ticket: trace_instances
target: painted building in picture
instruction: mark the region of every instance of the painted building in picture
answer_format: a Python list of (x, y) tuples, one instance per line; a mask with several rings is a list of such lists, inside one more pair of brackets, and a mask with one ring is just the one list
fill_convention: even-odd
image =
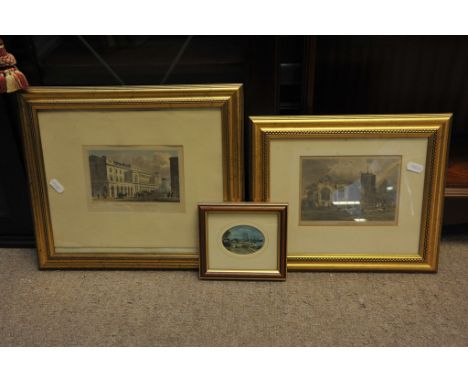
[(352, 185), (340, 184), (335, 183), (329, 176), (325, 176), (316, 183), (309, 186), (306, 192), (306, 196), (303, 202), (305, 206), (314, 208), (321, 207), (330, 207), (334, 204), (332, 202), (349, 200), (355, 192)]
[(170, 170), (171, 192), (171, 196), (178, 199), (180, 195), (179, 182), (179, 164), (178, 157), (171, 157), (170, 160)]
[(111, 160), (104, 156), (89, 155), (89, 161), (91, 181), (92, 197), (96, 199), (130, 199), (135, 198), (144, 193), (161, 192), (170, 192), (167, 179), (163, 178), (157, 173), (152, 174), (142, 169), (137, 168), (127, 164)]
[(363, 208), (370, 208), (386, 206), (391, 207), (395, 205), (396, 195), (396, 186), (389, 184), (387, 180), (383, 180), (377, 188), (377, 175), (368, 171), (366, 172), (361, 172), (359, 180), (349, 184), (335, 183), (328, 175), (322, 178), (316, 183), (309, 185), (306, 191), (305, 197), (302, 202), (303, 206), (307, 208), (325, 208), (333, 206), (347, 208), (350, 206), (359, 205)]

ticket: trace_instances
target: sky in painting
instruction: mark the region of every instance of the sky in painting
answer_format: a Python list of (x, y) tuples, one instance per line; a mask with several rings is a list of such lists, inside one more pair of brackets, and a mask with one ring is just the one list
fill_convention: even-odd
[(229, 235), (226, 237), (232, 240), (233, 239), (242, 239), (246, 238), (258, 240), (263, 240), (264, 238), (262, 233), (256, 228), (251, 226), (245, 225), (238, 225), (240, 226), (236, 226), (229, 229)]
[(331, 178), (333, 182), (339, 183), (350, 184), (359, 180), (362, 173), (367, 171), (376, 174), (376, 178), (377, 186), (386, 179), (391, 184), (397, 184), (401, 165), (401, 156), (384, 156), (378, 157), (356, 156), (344, 156), (342, 157), (316, 157), (304, 158), (302, 161), (302, 175), (303, 179), (302, 186), (304, 188), (313, 183), (317, 183), (322, 178), (327, 175)]

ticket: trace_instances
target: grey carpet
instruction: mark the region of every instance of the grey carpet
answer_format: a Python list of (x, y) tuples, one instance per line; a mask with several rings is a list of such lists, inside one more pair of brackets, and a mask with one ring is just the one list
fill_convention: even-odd
[(0, 346), (468, 346), (468, 235), (452, 234), (444, 237), (441, 248), (439, 274), (381, 273), (306, 273), (290, 272), (286, 283), (276, 282), (199, 281), (195, 271), (37, 271), (35, 250), (21, 249), (0, 249)]

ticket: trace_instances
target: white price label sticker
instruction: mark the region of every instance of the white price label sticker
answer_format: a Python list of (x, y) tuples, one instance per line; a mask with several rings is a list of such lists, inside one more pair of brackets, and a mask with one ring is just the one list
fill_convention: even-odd
[(424, 166), (420, 164), (412, 162), (408, 162), (407, 165), (407, 170), (410, 171), (417, 173), (421, 173), (424, 169)]
[(55, 191), (59, 193), (63, 193), (64, 192), (64, 188), (61, 184), (57, 179), (52, 179), (49, 183), (49, 184)]

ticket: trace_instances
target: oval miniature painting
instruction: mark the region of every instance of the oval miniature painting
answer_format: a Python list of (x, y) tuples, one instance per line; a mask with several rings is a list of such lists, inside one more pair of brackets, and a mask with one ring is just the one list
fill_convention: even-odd
[(246, 255), (255, 253), (262, 248), (265, 242), (265, 238), (262, 232), (258, 229), (249, 225), (238, 225), (228, 229), (222, 236), (222, 242), (224, 247), (229, 251), (236, 254)]

